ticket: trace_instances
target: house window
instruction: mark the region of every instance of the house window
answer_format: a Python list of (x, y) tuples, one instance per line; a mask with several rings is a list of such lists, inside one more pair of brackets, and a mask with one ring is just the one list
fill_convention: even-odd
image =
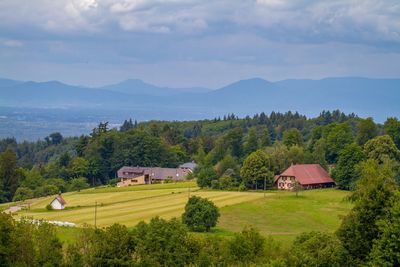
[(287, 180), (287, 177), (282, 177), (282, 180), (285, 181)]
[(293, 186), (291, 185), (293, 184), (289, 183), (287, 184), (288, 188), (291, 188)]

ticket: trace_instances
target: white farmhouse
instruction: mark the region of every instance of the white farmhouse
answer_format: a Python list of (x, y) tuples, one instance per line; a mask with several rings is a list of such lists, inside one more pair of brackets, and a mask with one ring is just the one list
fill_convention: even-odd
[(58, 194), (50, 204), (54, 210), (61, 210), (65, 208), (66, 201), (62, 198), (60, 194), (59, 195)]

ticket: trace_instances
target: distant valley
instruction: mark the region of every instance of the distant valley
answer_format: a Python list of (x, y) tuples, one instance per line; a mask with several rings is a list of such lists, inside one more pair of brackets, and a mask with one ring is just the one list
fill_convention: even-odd
[(147, 120), (186, 120), (212, 118), (231, 113), (241, 116), (251, 115), (262, 112), (269, 113), (273, 111), (297, 111), (308, 116), (316, 116), (323, 110), (339, 109), (347, 113), (353, 112), (362, 117), (373, 116), (379, 123), (392, 116), (400, 117), (400, 79), (375, 79), (350, 77), (328, 78), (318, 80), (287, 80), (272, 82), (258, 78), (239, 81), (215, 90), (200, 87), (188, 88), (175, 88), (161, 87), (146, 83), (140, 80), (127, 80), (119, 83), (96, 88), (69, 85), (56, 81), (43, 82), (21, 81), (0, 78), (0, 137), (15, 136), (18, 140), (42, 138), (52, 132), (59, 131), (66, 135), (73, 135), (87, 133), (100, 121), (109, 121), (111, 125), (116, 126), (124, 120), (130, 118), (140, 121)]

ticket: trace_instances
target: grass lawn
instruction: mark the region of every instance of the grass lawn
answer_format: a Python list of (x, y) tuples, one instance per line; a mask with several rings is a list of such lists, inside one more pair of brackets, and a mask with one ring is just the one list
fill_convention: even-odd
[[(223, 237), (230, 237), (235, 232), (239, 232), (246, 226), (253, 226), (266, 236), (271, 236), (276, 240), (282, 242), (284, 246), (289, 246), (296, 235), (302, 232), (315, 230), (332, 232), (336, 230), (340, 223), (340, 216), (346, 214), (351, 207), (350, 203), (342, 200), (348, 192), (330, 189), (302, 191), (297, 198), (293, 192), (269, 191), (264, 199), (263, 193), (257, 192), (211, 191), (199, 190), (193, 182), (188, 183), (162, 184), (116, 188), (108, 187), (84, 190), (80, 192), (73, 192), (62, 194), (67, 203), (67, 209), (60, 211), (47, 211), (45, 208), (55, 196), (30, 200), (30, 210), (23, 210), (14, 215), (16, 218), (27, 217), (38, 219), (74, 222), (81, 226), (85, 224), (94, 225), (94, 205), (97, 201), (97, 226), (102, 227), (108, 226), (114, 223), (119, 223), (132, 227), (142, 220), (149, 221), (152, 217), (159, 216), (165, 218), (180, 217), (188, 198), (190, 186), (190, 195), (196, 195), (210, 199), (220, 208), (221, 216), (217, 228), (211, 233)], [(60, 238), (67, 243), (73, 242), (79, 229), (74, 228), (58, 227), (57, 231)]]
[(135, 225), (142, 220), (147, 221), (156, 216), (165, 218), (180, 217), (183, 212), (189, 193), (188, 187), (190, 186), (190, 195), (195, 195), (207, 198), (211, 200), (220, 208), (227, 206), (263, 198), (263, 193), (244, 192), (206, 191), (200, 191), (191, 183), (177, 183), (175, 187), (171, 184), (159, 185), (135, 186), (127, 187), (131, 190), (114, 188), (94, 189), (63, 194), (63, 198), (67, 201), (67, 209), (59, 211), (46, 211), (45, 206), (50, 203), (53, 197), (36, 199), (31, 201), (30, 210), (26, 210), (18, 212), (17, 217), (26, 217), (38, 219), (64, 221), (76, 223), (80, 226), (87, 224), (94, 225), (94, 220), (95, 202), (97, 202), (97, 226), (101, 227), (108, 226), (114, 223), (120, 223), (129, 227)]
[(323, 231), (332, 232), (336, 230), (340, 224), (341, 216), (346, 215), (351, 207), (351, 203), (343, 200), (348, 194), (348, 192), (331, 189), (323, 189), (319, 190), (302, 191), (297, 198), (294, 193), (278, 191), (265, 198), (225, 207), (221, 209), (221, 217), (217, 228), (223, 233), (227, 231), (236, 232), (240, 231), (246, 226), (252, 226), (259, 230), (262, 234), (272, 236), (275, 240), (280, 241), (284, 244), (290, 244), (297, 235), (303, 232), (312, 231)]

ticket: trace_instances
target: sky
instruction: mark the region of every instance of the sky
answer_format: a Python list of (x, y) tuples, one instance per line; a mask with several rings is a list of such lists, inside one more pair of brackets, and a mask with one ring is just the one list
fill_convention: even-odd
[(0, 0), (0, 77), (13, 79), (42, 81), (55, 80), (77, 85), (98, 86), (117, 82), (125, 79), (136, 78), (158, 85), (174, 87), (202, 87), (217, 88), (241, 79), (259, 77), (272, 81), (293, 78), (308, 78), (315, 79), (337, 76), (358, 76), (376, 78), (400, 78), (400, 0), (220, 0), (22, 0)]

